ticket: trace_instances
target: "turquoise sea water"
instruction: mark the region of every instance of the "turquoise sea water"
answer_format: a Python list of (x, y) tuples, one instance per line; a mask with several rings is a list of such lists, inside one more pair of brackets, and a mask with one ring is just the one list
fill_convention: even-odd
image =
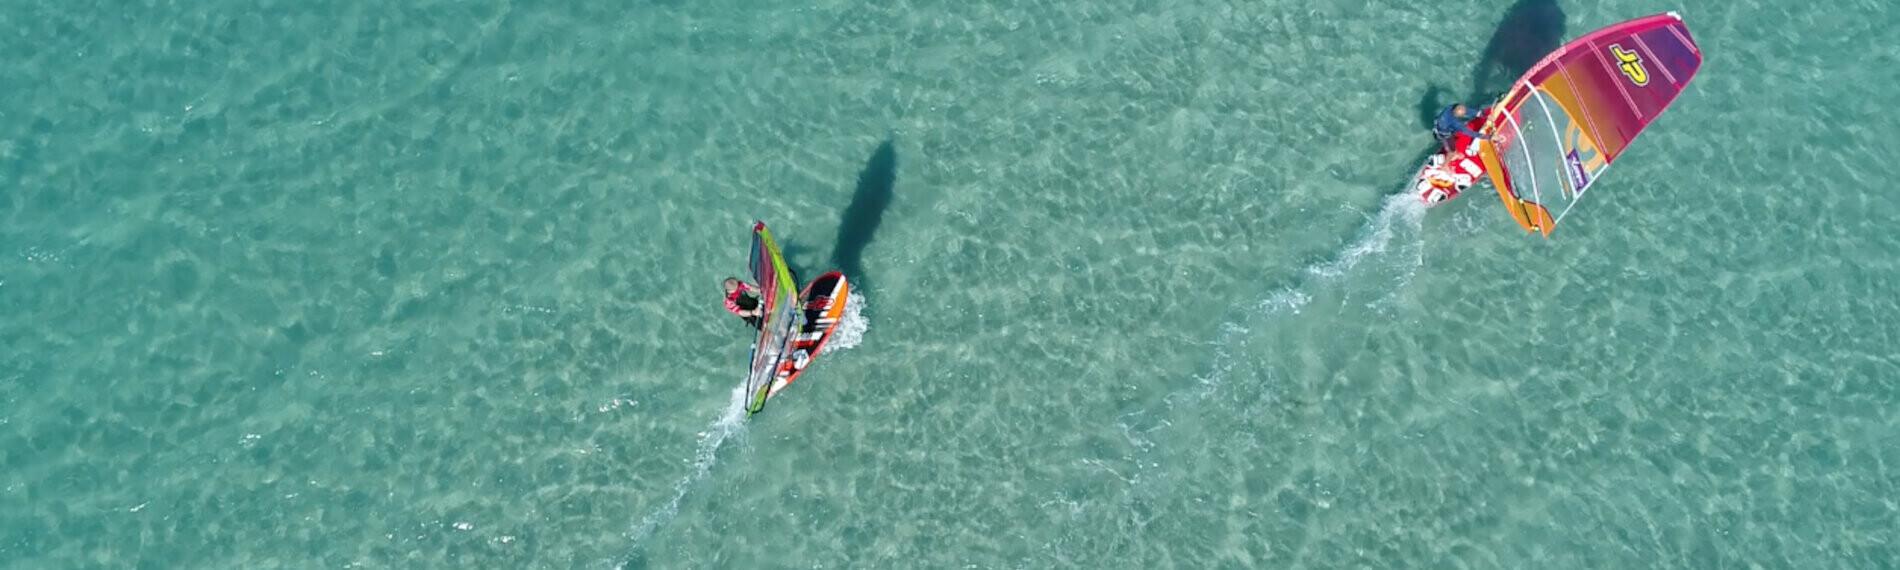
[[(946, 2), (109, 2), (12, 0), (0, 14), (0, 568), (1895, 568), (1900, 552), (1900, 213), (1890, 184), (1900, 176), (1900, 12), (1887, 2), (1574, 1)], [(1709, 58), (1695, 83), (1549, 240), (1524, 236), (1483, 191), (1425, 213), (1397, 191), (1429, 145), (1421, 111), (1500, 87), (1527, 47), (1669, 8), (1682, 11)], [(749, 337), (720, 307), (718, 278), (743, 272), (748, 222), (767, 219), (805, 275), (844, 264), (865, 293), (854, 346), (829, 352), (764, 414), (743, 422), (730, 412)]]

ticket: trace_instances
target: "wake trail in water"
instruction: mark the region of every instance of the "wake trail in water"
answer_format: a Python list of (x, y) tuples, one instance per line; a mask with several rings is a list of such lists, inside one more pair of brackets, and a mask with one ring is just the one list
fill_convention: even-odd
[[(1265, 298), (1246, 307), (1239, 318), (1230, 320), (1222, 325), (1214, 362), (1207, 373), (1199, 378), (1203, 396), (1220, 385), (1234, 365), (1233, 351), (1251, 331), (1245, 323), (1286, 314), (1298, 314), (1312, 299), (1314, 290), (1332, 286), (1351, 275), (1367, 261), (1391, 259), (1383, 268), (1391, 270), (1392, 283), (1381, 288), (1388, 297), (1404, 288), (1423, 263), (1424, 244), (1419, 233), (1426, 208), (1416, 197), (1404, 192), (1387, 198), (1378, 212), (1370, 217), (1354, 239), (1333, 258), (1304, 268), (1295, 283), (1270, 294)], [(1414, 239), (1399, 240), (1400, 235)]]
[(646, 515), (632, 532), (631, 537), (636, 549), (661, 526), (672, 520), (677, 514), (680, 503), (696, 484), (706, 477), (717, 460), (717, 452), (727, 440), (742, 433), (746, 425), (746, 387), (742, 384), (734, 388), (728, 405), (722, 415), (707, 428), (698, 434), (699, 442), (692, 459), (692, 471), (675, 484), (673, 495), (662, 506)]
[[(645, 516), (632, 532), (631, 536), (636, 550), (660, 527), (674, 519), (684, 498), (699, 482), (707, 477), (717, 460), (717, 453), (726, 441), (743, 433), (747, 424), (745, 408), (747, 395), (743, 384), (734, 388), (728, 405), (722, 415), (698, 435), (699, 442), (692, 459), (692, 471), (675, 484), (673, 495), (661, 506)], [(868, 320), (862, 313), (867, 304), (863, 293), (854, 293), (848, 297), (845, 312), (831, 338), (824, 348), (823, 355), (859, 346), (869, 326)]]
[[(1345, 246), (1331, 257), (1300, 269), (1286, 286), (1271, 291), (1263, 298), (1235, 306), (1219, 327), (1212, 360), (1195, 378), (1196, 384), (1169, 392), (1158, 406), (1121, 415), (1116, 420), (1129, 442), (1143, 458), (1135, 460), (1136, 472), (1128, 479), (1148, 489), (1166, 488), (1177, 477), (1169, 471), (1149, 472), (1143, 467), (1159, 467), (1171, 451), (1162, 441), (1163, 433), (1176, 432), (1193, 439), (1212, 434), (1192, 430), (1210, 428), (1208, 422), (1196, 420), (1211, 412), (1205, 404), (1222, 390), (1229, 378), (1263, 350), (1256, 347), (1253, 329), (1302, 312), (1316, 297), (1340, 295), (1348, 299), (1354, 292), (1369, 289), (1380, 298), (1367, 303), (1372, 308), (1402, 291), (1423, 264), (1424, 243), (1420, 231), (1426, 207), (1410, 193), (1388, 197)], [(1268, 377), (1261, 385), (1236, 388), (1231, 397), (1271, 401), (1279, 399), (1272, 386), (1272, 367), (1260, 370)]]

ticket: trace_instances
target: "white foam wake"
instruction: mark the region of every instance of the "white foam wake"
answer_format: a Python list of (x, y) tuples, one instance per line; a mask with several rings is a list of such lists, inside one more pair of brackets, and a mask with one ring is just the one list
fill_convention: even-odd
[(1389, 197), (1383, 204), (1381, 210), (1371, 218), (1365, 230), (1334, 260), (1308, 268), (1306, 273), (1323, 278), (1336, 278), (1351, 270), (1366, 258), (1387, 251), (1399, 229), (1411, 230), (1416, 237), (1427, 208), (1412, 194), (1399, 194)]
[[(1417, 198), (1408, 194), (1399, 194), (1388, 198), (1377, 213), (1371, 216), (1359, 235), (1334, 258), (1305, 268), (1301, 274), (1307, 278), (1299, 283), (1277, 291), (1255, 304), (1250, 314), (1298, 313), (1313, 297), (1305, 291), (1317, 285), (1324, 285), (1347, 275), (1368, 259), (1376, 258), (1391, 249), (1395, 237), (1403, 233), (1417, 237), (1426, 209)], [(1423, 261), (1423, 242), (1415, 241), (1405, 250), (1411, 253), (1393, 268), (1399, 270), (1398, 278), (1389, 289), (1394, 291), (1406, 284)]]
[[(644, 517), (630, 534), (636, 549), (659, 528), (676, 517), (680, 503), (696, 484), (708, 476), (717, 459), (717, 452), (726, 441), (742, 433), (747, 425), (745, 407), (747, 394), (742, 384), (734, 387), (729, 404), (721, 416), (706, 429), (698, 433), (699, 442), (692, 459), (692, 470), (674, 485), (674, 494), (662, 505)], [(867, 303), (863, 293), (855, 293), (848, 297), (845, 313), (825, 348), (826, 353), (852, 348), (861, 343), (869, 322), (862, 312)]]
[(862, 342), (864, 334), (868, 329), (868, 319), (861, 313), (867, 304), (866, 296), (861, 292), (855, 290), (847, 298), (845, 311), (832, 336), (824, 348), (825, 354), (856, 347)]
[[(1203, 396), (1221, 383), (1234, 365), (1234, 355), (1230, 351), (1245, 345), (1249, 328), (1242, 323), (1283, 314), (1298, 314), (1313, 298), (1310, 291), (1331, 285), (1350, 275), (1366, 261), (1383, 258), (1386, 252), (1394, 250), (1395, 238), (1402, 235), (1419, 238), (1426, 207), (1409, 192), (1387, 197), (1378, 212), (1372, 215), (1356, 237), (1332, 259), (1304, 268), (1299, 282), (1274, 292), (1248, 307), (1238, 320), (1225, 323), (1216, 344), (1215, 359), (1208, 371), (1199, 378)], [(1423, 263), (1424, 243), (1415, 239), (1396, 251), (1404, 254), (1384, 267), (1394, 271), (1391, 283), (1381, 287), (1388, 298), (1404, 287)]]
[(733, 389), (729, 404), (720, 417), (707, 428), (697, 434), (699, 442), (692, 459), (692, 470), (674, 485), (674, 494), (661, 506), (645, 516), (630, 535), (636, 548), (662, 525), (673, 520), (683, 499), (697, 483), (706, 477), (717, 460), (717, 452), (727, 440), (742, 432), (747, 424), (745, 408), (747, 393), (742, 383)]

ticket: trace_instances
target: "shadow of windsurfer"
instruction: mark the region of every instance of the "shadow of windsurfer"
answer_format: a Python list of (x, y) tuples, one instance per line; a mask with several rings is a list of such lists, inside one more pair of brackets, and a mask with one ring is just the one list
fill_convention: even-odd
[(862, 266), (863, 251), (873, 240), (885, 212), (893, 200), (897, 159), (893, 141), (887, 137), (876, 149), (859, 175), (852, 199), (845, 209), (840, 223), (832, 256), (833, 264), (850, 279), (855, 289), (867, 289), (869, 278)]
[[(1443, 100), (1447, 89), (1435, 84), (1427, 86), (1426, 91), (1422, 94), (1416, 110), (1419, 114), (1419, 128), (1423, 131), (1430, 132), (1438, 115), (1450, 103)], [(1408, 164), (1415, 165), (1424, 163), (1427, 159), (1441, 150), (1441, 146), (1435, 143), (1422, 149)]]
[[(1565, 14), (1555, 0), (1519, 0), (1507, 9), (1491, 35), (1471, 73), (1469, 90), (1463, 97), (1448, 101), (1444, 100), (1446, 89), (1436, 84), (1429, 85), (1421, 96), (1417, 109), (1424, 130), (1433, 131), (1438, 118), (1453, 104), (1462, 103), (1475, 110), (1489, 106), (1505, 93), (1513, 83), (1545, 56), (1560, 47), (1565, 30)], [(1421, 150), (1413, 164), (1423, 163), (1444, 149), (1443, 143), (1434, 142)]]
[(1444, 88), (1435, 84), (1430, 84), (1422, 95), (1416, 110), (1419, 114), (1419, 128), (1424, 129), (1431, 129), (1438, 114), (1448, 103), (1443, 102)]
[(810, 266), (806, 263), (811, 250), (803, 244), (791, 238), (779, 238), (781, 256), (785, 262), (787, 269), (791, 274), (795, 283), (803, 284), (802, 276), (808, 274), (801, 269)]
[(1430, 84), (1421, 96), (1418, 108), (1422, 127), (1429, 130), (1440, 112), (1453, 103), (1463, 103), (1477, 107), (1487, 106), (1509, 89), (1510, 85), (1545, 56), (1560, 47), (1565, 31), (1565, 15), (1555, 0), (1519, 0), (1508, 9), (1490, 37), (1471, 73), (1469, 90), (1461, 100), (1443, 101), (1446, 89), (1436, 84)]
[(1565, 14), (1555, 0), (1518, 0), (1505, 13), (1485, 47), (1479, 61), (1472, 71), (1467, 101), (1486, 105), (1509, 89), (1510, 85), (1548, 54), (1560, 48), (1565, 32)]

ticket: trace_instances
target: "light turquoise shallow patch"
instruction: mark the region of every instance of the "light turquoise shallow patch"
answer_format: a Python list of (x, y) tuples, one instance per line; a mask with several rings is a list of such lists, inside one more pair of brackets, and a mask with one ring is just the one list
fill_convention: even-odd
[[(1548, 241), (1523, 236), (1484, 193), (1424, 213), (1395, 193), (1427, 145), (1420, 99), (1466, 96), (1507, 6), (1494, 1), (1016, 2), (109, 2), (14, 0), (0, 12), (0, 428), (0, 568), (1883, 568), (1900, 559), (1900, 234), (1892, 181), (1899, 179), (1900, 11), (1878, 1), (1804, 5), (1758, 0), (1560, 2), (1566, 37), (1636, 15), (1680, 9), (1709, 57), (1695, 84)], [(752, 422), (725, 421), (747, 344), (742, 326), (719, 310), (717, 279), (742, 272), (749, 220), (766, 219), (808, 276), (831, 264), (846, 206), (879, 144), (895, 149), (895, 195), (862, 259), (867, 329), (859, 346), (831, 353)]]

